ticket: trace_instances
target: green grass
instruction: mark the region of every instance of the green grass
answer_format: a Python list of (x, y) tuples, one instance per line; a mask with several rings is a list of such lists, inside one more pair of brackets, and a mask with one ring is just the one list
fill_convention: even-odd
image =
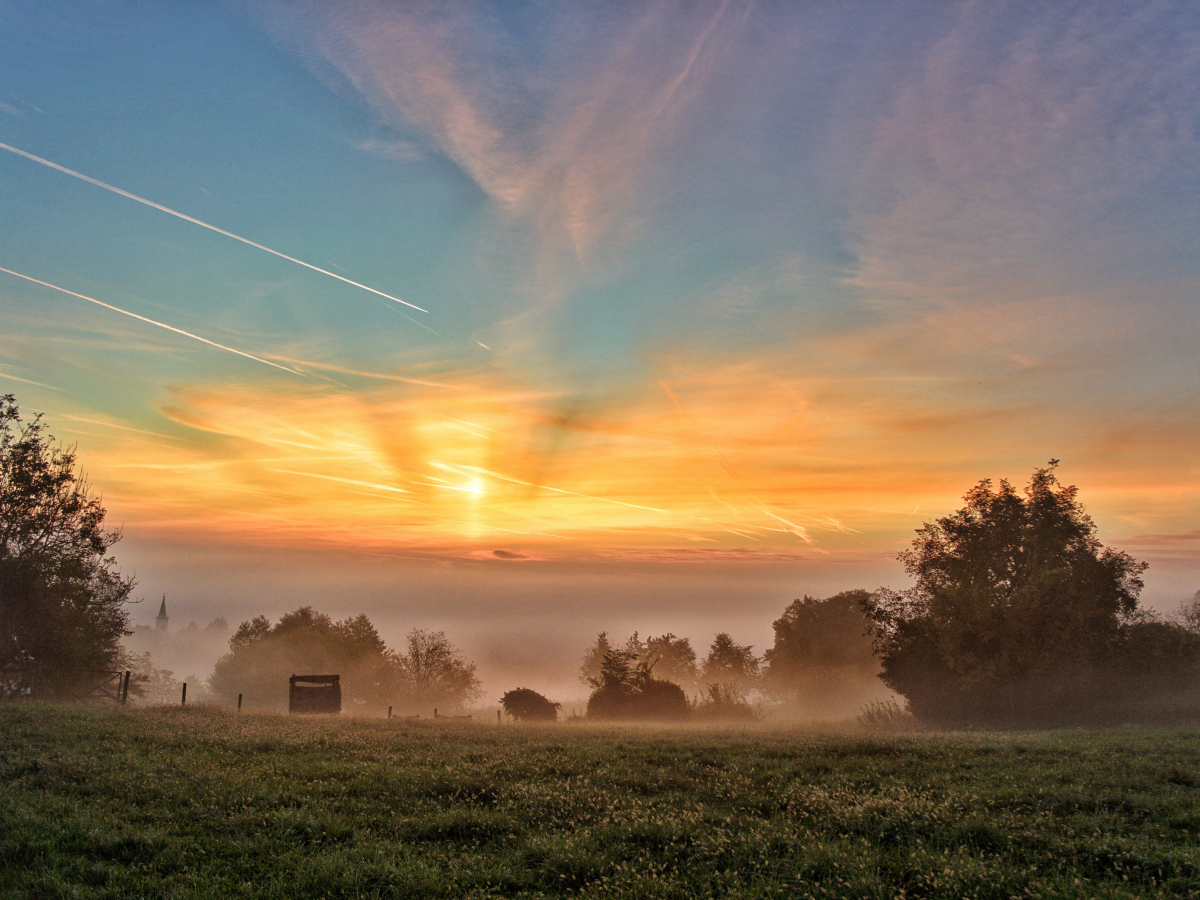
[(526, 727), (243, 715), (207, 708), (142, 710), (0, 703), (0, 896), (5, 898), (402, 897), (577, 896), (602, 897), (1093, 897), (1200, 896), (1200, 731), (1142, 729), (876, 737), (820, 735), (769, 728), (677, 730), (575, 726)]

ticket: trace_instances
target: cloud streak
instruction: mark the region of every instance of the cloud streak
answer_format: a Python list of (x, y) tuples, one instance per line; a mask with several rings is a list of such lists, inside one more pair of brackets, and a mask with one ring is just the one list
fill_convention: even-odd
[(155, 209), (304, 267), (421, 312), (429, 312), (414, 304), (268, 247), (178, 211), (139, 196), (13, 146), (0, 142), (0, 149), (4, 150)]

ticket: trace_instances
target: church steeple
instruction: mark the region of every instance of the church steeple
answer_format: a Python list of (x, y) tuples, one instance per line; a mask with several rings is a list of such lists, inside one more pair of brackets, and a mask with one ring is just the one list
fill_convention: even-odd
[(168, 628), (168, 617), (166, 609), (165, 594), (164, 594), (156, 621), (156, 630), (163, 632), (167, 632)]

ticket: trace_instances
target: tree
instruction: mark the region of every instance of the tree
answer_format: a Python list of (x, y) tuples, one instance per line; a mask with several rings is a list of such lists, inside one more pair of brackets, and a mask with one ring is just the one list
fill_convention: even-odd
[(434, 632), (415, 628), (407, 637), (406, 648), (399, 656), (399, 664), (405, 678), (406, 695), (405, 702), (409, 709), (424, 709), (429, 707), (458, 708), (478, 697), (481, 692), (479, 679), (475, 676), (475, 664), (466, 661), (459, 650), (449, 641), (444, 632)]
[(654, 678), (652, 674), (652, 664), (636, 660), (632, 651), (609, 650), (604, 657), (599, 675), (591, 681), (594, 690), (588, 701), (587, 714), (589, 719), (610, 720), (683, 720), (690, 714), (686, 696), (678, 685)]
[(1183, 603), (1179, 611), (1179, 618), (1183, 627), (1196, 634), (1200, 634), (1200, 590), (1198, 590), (1191, 599)]
[[(651, 636), (643, 641), (635, 631), (620, 650), (634, 666), (643, 662), (654, 670), (655, 677), (680, 685), (685, 692), (694, 692), (701, 688), (695, 652), (687, 638), (679, 638), (670, 632), (657, 637)], [(592, 686), (600, 675), (607, 653), (615, 648), (605, 631), (598, 635), (595, 643), (586, 651), (580, 670), (580, 682)]]
[(501, 699), (501, 704), (508, 715), (520, 721), (556, 721), (561, 704), (554, 702), (537, 692), (527, 688), (520, 688), (506, 692)]
[(119, 639), (129, 633), (127, 605), (134, 581), (120, 576), (108, 551), (120, 538), (120, 532), (104, 529), (105, 510), (77, 468), (74, 448), (56, 447), (39, 415), (23, 424), (14, 395), (0, 396), (0, 697), (29, 691), (36, 696), (68, 696), (89, 690), (124, 664)]
[(871, 623), (864, 611), (864, 605), (871, 597), (866, 590), (851, 590), (823, 599), (806, 596), (791, 603), (773, 624), (774, 644), (764, 655), (763, 683), (767, 694), (794, 707), (797, 713), (824, 717), (853, 712), (873, 701), (881, 700), (887, 693), (878, 680), (880, 665), (873, 651), (870, 633)]
[(701, 721), (755, 721), (759, 716), (741, 692), (719, 683), (714, 683), (707, 686), (705, 694), (694, 706), (692, 712), (694, 718)]
[(688, 638), (679, 638), (669, 632), (657, 637), (648, 637), (645, 642), (643, 659), (651, 664), (655, 677), (678, 685), (687, 693), (693, 693), (701, 687), (696, 654)]
[(595, 643), (585, 651), (583, 662), (580, 668), (579, 681), (585, 685), (591, 685), (600, 676), (605, 657), (610, 651), (614, 649), (608, 637), (607, 632), (600, 632)]
[(296, 674), (340, 674), (344, 700), (352, 711), (380, 711), (405, 690), (404, 674), (398, 656), (388, 648), (365, 614), (338, 622), (310, 607), (303, 607), (283, 616), (274, 626), (262, 615), (240, 624), (229, 642), (230, 652), (218, 661), (208, 685), (215, 699), (232, 703), (242, 693), (248, 706), (282, 708), (287, 705), (289, 675)]
[(701, 667), (701, 677), (707, 685), (718, 684), (734, 690), (741, 696), (752, 690), (758, 685), (760, 669), (760, 660), (754, 655), (752, 645), (738, 645), (727, 633), (720, 633), (714, 638), (707, 655)]
[(883, 682), (906, 697), (918, 718), (943, 722), (1024, 723), (1088, 718), (1111, 700), (1122, 682), (1121, 646), (1136, 611), (1145, 564), (1099, 543), (1094, 525), (1078, 501), (1076, 487), (1063, 487), (1054, 477), (1055, 462), (1034, 471), (1023, 497), (1005, 480), (994, 491), (989, 480), (981, 481), (965, 495), (966, 507), (924, 526), (900, 559), (916, 583), (908, 591), (879, 590), (867, 604), (881, 661)]

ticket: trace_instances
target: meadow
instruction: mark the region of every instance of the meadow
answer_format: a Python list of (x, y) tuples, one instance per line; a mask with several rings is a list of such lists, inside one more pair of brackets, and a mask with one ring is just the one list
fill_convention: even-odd
[(243, 714), (207, 707), (144, 709), (13, 703), (0, 706), (0, 897), (24, 898), (710, 897), (1179, 897), (1200, 895), (1200, 730), (1132, 729), (899, 735), (835, 734), (767, 726), (690, 728), (503, 725)]

